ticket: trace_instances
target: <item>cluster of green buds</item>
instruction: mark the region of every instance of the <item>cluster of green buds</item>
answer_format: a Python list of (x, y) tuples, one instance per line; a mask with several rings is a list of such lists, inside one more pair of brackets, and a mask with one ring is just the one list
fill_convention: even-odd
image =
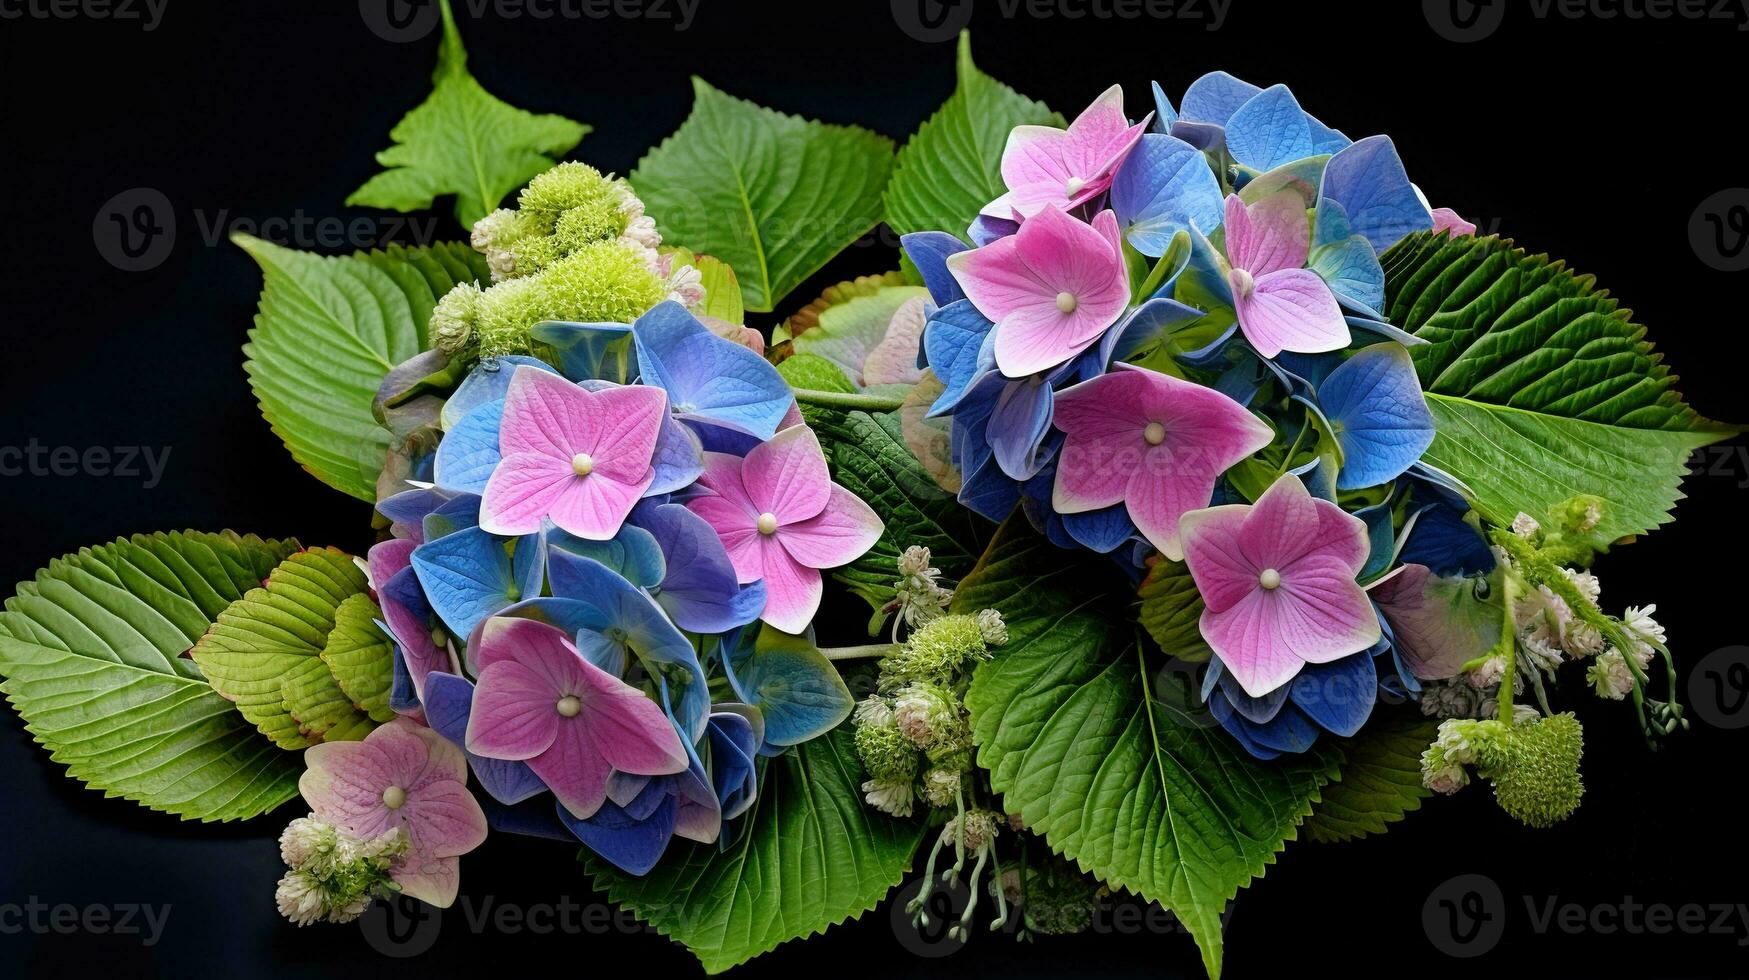
[(1470, 767), (1493, 784), (1497, 802), (1506, 813), (1532, 827), (1548, 827), (1567, 818), (1578, 807), (1584, 791), (1579, 769), (1583, 748), (1583, 728), (1571, 712), (1544, 717), (1535, 715), (1515, 722), (1496, 719), (1448, 719), (1440, 724), (1438, 736), (1422, 756), (1423, 785), (1437, 792), (1451, 794), (1468, 784)]
[(455, 286), (434, 308), (429, 331), (434, 346), (453, 357), (482, 357), (541, 353), (541, 345), (530, 331), (543, 320), (629, 323), (666, 298), (677, 298), (694, 308), (704, 299), (696, 268), (680, 268), (656, 250), (662, 240), (629, 184), (578, 162), (566, 162), (538, 176), (520, 193), (517, 208), (497, 210), (474, 224), (471, 244), (486, 257), (495, 284), (483, 289), (471, 282)]
[(368, 840), (355, 837), (310, 815), (291, 822), (281, 836), (281, 856), (290, 869), (280, 881), (275, 896), (280, 913), (301, 927), (321, 920), (339, 924), (359, 918), (375, 898), (385, 897), (397, 890), (390, 875), (397, 859), (407, 852), (408, 839), (398, 828)]

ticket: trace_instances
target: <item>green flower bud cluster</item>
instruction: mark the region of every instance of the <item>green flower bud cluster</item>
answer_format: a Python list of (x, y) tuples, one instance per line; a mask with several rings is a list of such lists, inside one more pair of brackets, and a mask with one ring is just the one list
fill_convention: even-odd
[(1005, 876), (1014, 878), (1015, 887), (1008, 897), (1010, 903), (1020, 904), (1025, 926), (1028, 931), (1045, 935), (1065, 935), (1083, 932), (1092, 926), (1094, 917), (1100, 906), (1102, 887), (1098, 882), (1055, 855), (1045, 854), (1042, 858), (1028, 862), (1024, 869), (1015, 869)]
[(630, 323), (666, 297), (669, 287), (656, 270), (656, 253), (644, 243), (654, 238), (654, 230), (629, 186), (580, 163), (564, 163), (535, 178), (520, 194), (518, 209), (500, 209), (474, 225), (471, 245), (486, 256), (496, 284), (484, 289), (470, 282), (457, 285), (435, 306), (428, 331), (434, 347), (457, 357), (492, 357), (519, 353), (543, 356), (548, 352), (530, 333), (533, 326), (545, 320)]
[(1498, 720), (1450, 719), (1441, 724), (1437, 738), (1422, 755), (1423, 785), (1438, 792), (1453, 793), (1467, 784), (1469, 765), (1493, 784), (1497, 801), (1505, 812), (1531, 827), (1546, 828), (1567, 818), (1578, 807), (1584, 791), (1579, 769), (1583, 748), (1583, 729), (1575, 715), (1566, 713), (1514, 723)]
[(365, 841), (311, 816), (292, 821), (281, 836), (281, 856), (291, 869), (281, 880), (275, 895), (277, 907), (286, 918), (301, 926), (321, 921), (343, 923), (360, 917), (375, 897), (387, 896), (397, 890), (390, 874), (396, 860), (405, 853), (410, 843), (398, 828)]
[(895, 685), (915, 681), (950, 686), (954, 678), (992, 656), (985, 638), (985, 628), (978, 616), (956, 614), (943, 616), (930, 621), (915, 632), (901, 650), (883, 659), (881, 666), (883, 682)]

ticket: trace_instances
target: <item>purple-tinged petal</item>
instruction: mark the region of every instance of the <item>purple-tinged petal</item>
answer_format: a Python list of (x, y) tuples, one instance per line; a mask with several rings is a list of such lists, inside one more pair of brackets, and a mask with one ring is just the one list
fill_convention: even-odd
[(823, 594), (823, 582), (820, 570), (803, 565), (793, 558), (773, 536), (760, 535), (756, 541), (767, 598), (761, 619), (787, 633), (799, 634), (806, 630), (818, 608)]
[(774, 536), (792, 558), (803, 565), (819, 569), (834, 568), (848, 564), (861, 556), (878, 541), (885, 528), (881, 518), (860, 498), (837, 484), (829, 484), (829, 501), (818, 515), (805, 521), (781, 526)]
[(1256, 280), (1280, 270), (1299, 269), (1304, 266), (1310, 250), (1311, 228), (1303, 200), (1293, 191), (1281, 191), (1248, 206), (1235, 194), (1228, 197), (1224, 206), (1227, 257), (1234, 269), (1243, 269)]
[[(464, 678), (444, 672), (434, 672), (427, 678), (424, 708), (428, 723), (454, 745), (465, 748), (466, 727), (471, 711), (474, 686)], [(544, 792), (546, 787), (523, 762), (491, 759), (469, 753), (468, 761), (482, 788), (495, 800), (508, 805), (517, 803)]]
[[(1242, 332), (1262, 356), (1272, 358), (1285, 349), (1308, 354), (1343, 349), (1351, 342), (1348, 325), (1331, 290), (1316, 273), (1300, 268), (1273, 273), (1250, 284), (1251, 288), (1234, 288), (1235, 309)], [(1245, 275), (1236, 269), (1234, 277)]]
[(1365, 138), (1336, 154), (1326, 167), (1321, 193), (1341, 205), (1347, 213), (1354, 232), (1367, 238), (1376, 250), (1383, 251), (1410, 233), (1432, 228), (1435, 220), (1407, 176), (1403, 163), (1392, 141), (1383, 135)]
[(748, 454), (742, 467), (741, 478), (748, 498), (758, 514), (772, 514), (780, 526), (803, 521), (819, 514), (828, 502), (831, 484), (826, 461), (818, 439), (809, 427), (799, 426), (782, 431)]
[(695, 418), (736, 429), (766, 440), (778, 430), (794, 398), (788, 386), (769, 361), (741, 345), (718, 337), (676, 302), (666, 300), (642, 316), (633, 327), (639, 362), (646, 381), (667, 390), (674, 413), (684, 418)]

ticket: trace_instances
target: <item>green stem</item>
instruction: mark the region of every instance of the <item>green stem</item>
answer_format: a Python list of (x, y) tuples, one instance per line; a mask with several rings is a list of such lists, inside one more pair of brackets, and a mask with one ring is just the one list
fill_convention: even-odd
[(855, 393), (846, 393), (794, 388), (792, 392), (798, 403), (831, 408), (858, 409), (869, 411), (896, 411), (904, 405), (903, 399), (898, 397)]
[(1505, 662), (1496, 702), (1497, 709), (1496, 717), (1510, 725), (1513, 721), (1513, 703), (1516, 667), (1516, 626), (1514, 611), (1518, 588), (1516, 576), (1510, 573), (1503, 576), (1503, 588), (1504, 610), (1501, 639), (1499, 645), (1500, 654)]
[(830, 661), (843, 661), (880, 658), (899, 652), (901, 645), (894, 643), (888, 644), (874, 644), (846, 647), (822, 648), (820, 652)]

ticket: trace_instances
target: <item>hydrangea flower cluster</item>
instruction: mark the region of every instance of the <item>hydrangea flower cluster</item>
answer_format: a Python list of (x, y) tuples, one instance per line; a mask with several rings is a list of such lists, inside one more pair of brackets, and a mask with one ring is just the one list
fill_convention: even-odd
[[(911, 234), (903, 243), (931, 293), (920, 357), (942, 386), (928, 413), (948, 418), (961, 502), (994, 520), (1018, 508), (1055, 544), (1110, 554), (1135, 573), (1164, 561), (1189, 573), (1202, 597), (1201, 632), (1213, 651), (1203, 695), (1218, 722), (1257, 757), (1304, 751), (1324, 732), (1351, 736), (1367, 721), (1381, 686), (1414, 696), (1425, 638), (1392, 630), (1389, 605), (1369, 592), (1415, 558), (1449, 577), (1482, 574), (1495, 563), (1449, 478), (1419, 461), (1434, 430), (1406, 345), (1419, 342), (1381, 320), (1384, 277), (1378, 254), (1413, 230), (1462, 226), (1456, 215), (1436, 216), (1412, 185), (1388, 137), (1352, 141), (1305, 112), (1285, 87), (1262, 89), (1217, 72), (1194, 82), (1177, 110), (1156, 85), (1154, 111), (1132, 123), (1118, 88), (1106, 91), (1064, 130), (1024, 125), (1011, 133), (1000, 168), (1007, 192), (986, 206), (967, 233), (976, 248), (946, 234)], [(1424, 575), (1393, 587), (1396, 604), (1423, 600)]]
[[(708, 844), (728, 837), (757, 795), (756, 760), (825, 733), (850, 715), (853, 700), (833, 667), (806, 637), (821, 599), (822, 570), (854, 561), (882, 535), (882, 522), (859, 498), (831, 481), (822, 449), (776, 370), (753, 350), (720, 336), (675, 300), (663, 300), (626, 323), (542, 321), (530, 334), (545, 356), (483, 356), (441, 408), (442, 440), (415, 467), (409, 488), (378, 502), (393, 534), (369, 552), (369, 577), (395, 648), (394, 707), (404, 719), (375, 732), (359, 751), (389, 731), (431, 743), (485, 827), (579, 842), (631, 874), (647, 873), (676, 837)], [(543, 277), (573, 261), (575, 252), (547, 252), (547, 229), (636, 232), (637, 218), (589, 225), (577, 204), (554, 221), (533, 218), (558, 191), (537, 179), (515, 214), (500, 213), (486, 243), (496, 268)], [(415, 786), (376, 787), (378, 767), (345, 745), (312, 748), (311, 771), (329, 774), (304, 792), (314, 807), (326, 787), (345, 787), (353, 804), (416, 814), (423, 802)], [(440, 906), (455, 895), (454, 841), (430, 848), (414, 833), (411, 847), (442, 880), (417, 895)], [(595, 187), (597, 205), (624, 207), (616, 187), (572, 172), (564, 187)], [(477, 805), (461, 786), (469, 769), (482, 792)], [(581, 248), (622, 247), (617, 238)]]

